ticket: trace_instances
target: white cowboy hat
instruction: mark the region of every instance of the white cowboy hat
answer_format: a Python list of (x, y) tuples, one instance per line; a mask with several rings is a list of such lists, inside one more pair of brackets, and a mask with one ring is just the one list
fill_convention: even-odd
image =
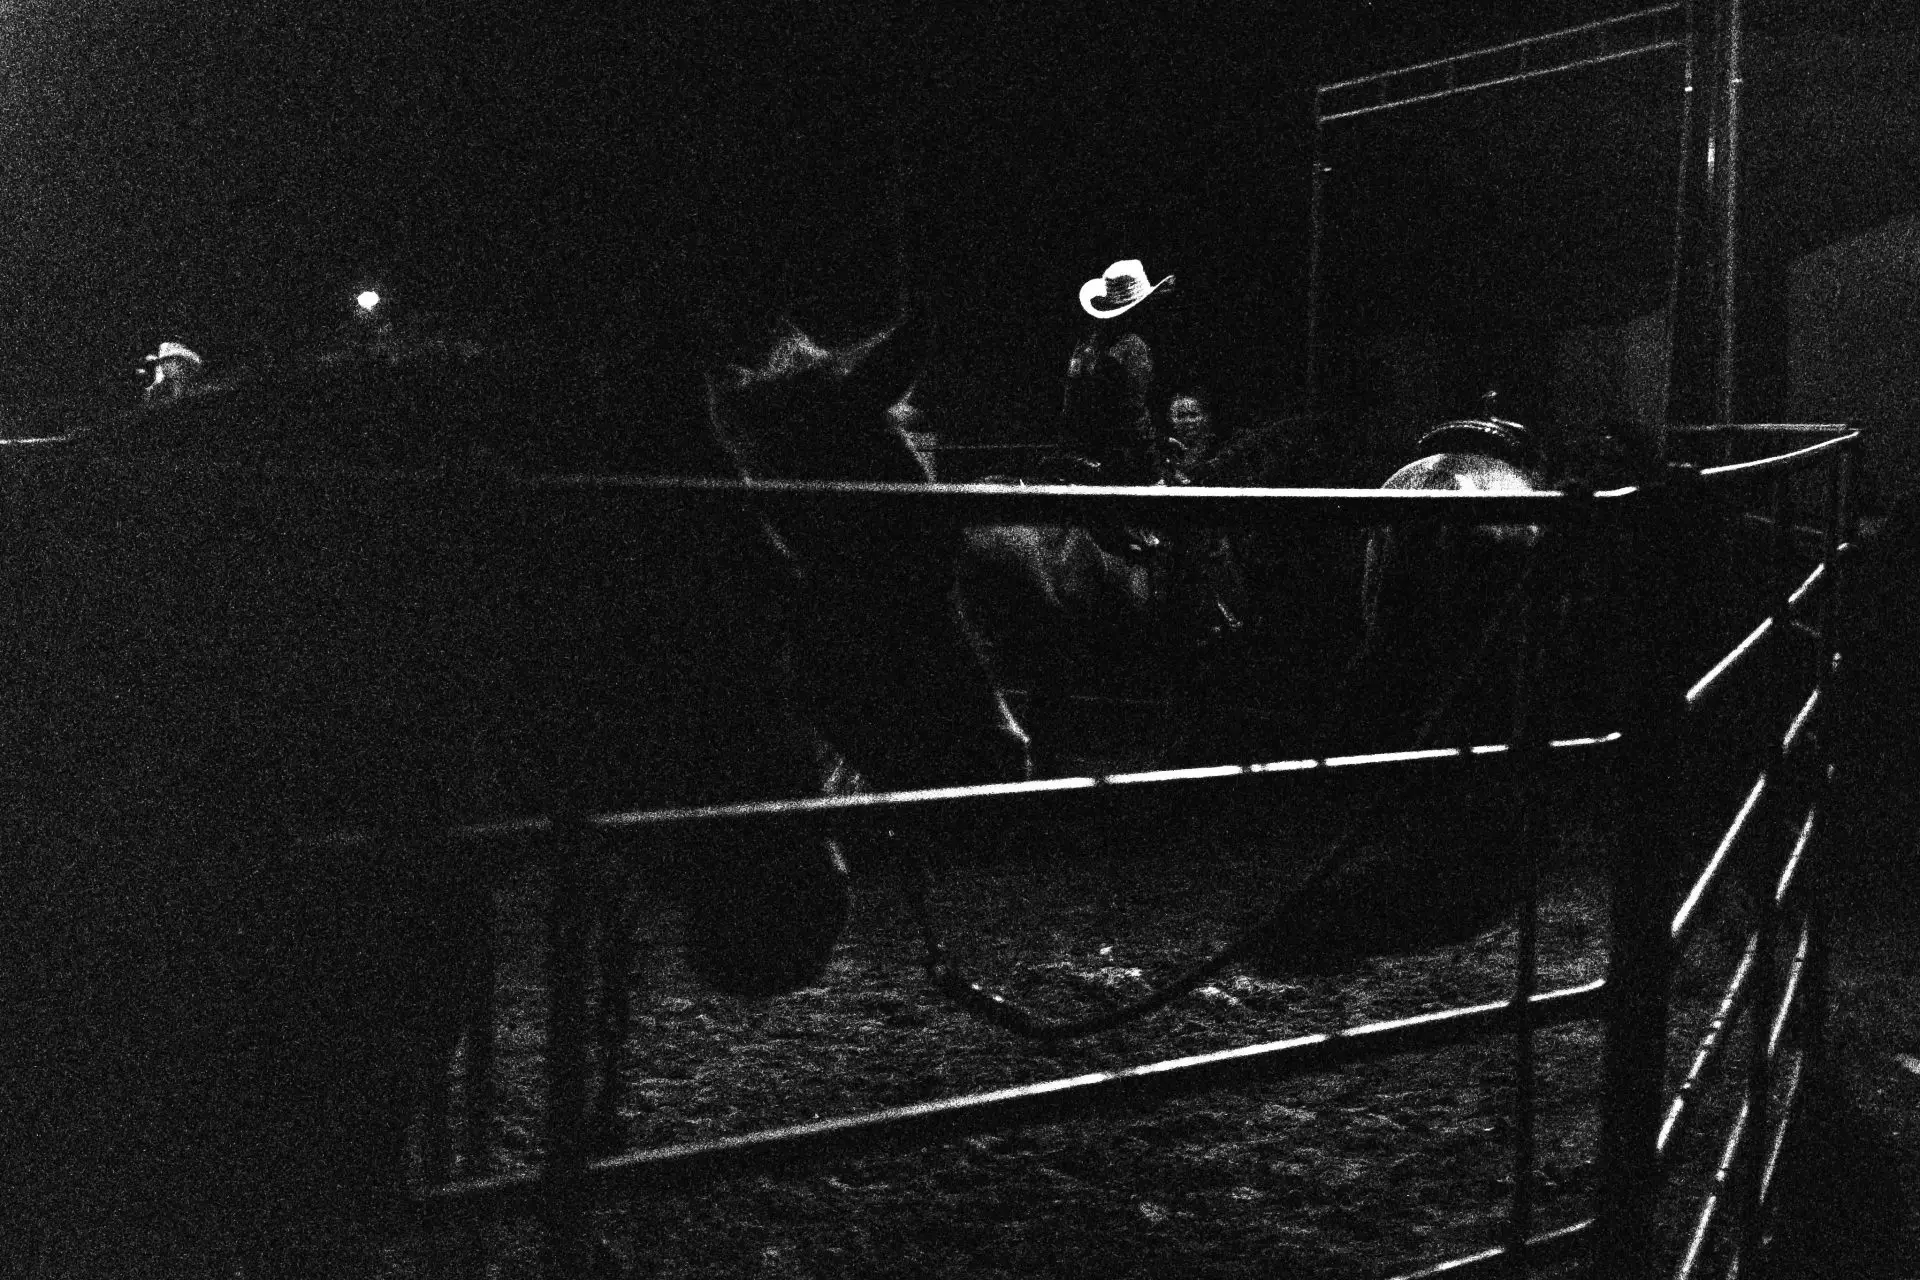
[(1121, 315), (1163, 287), (1171, 290), (1175, 277), (1171, 275), (1150, 286), (1142, 263), (1138, 260), (1120, 260), (1109, 266), (1103, 274), (1085, 283), (1080, 289), (1079, 300), (1084, 310), (1096, 319), (1106, 319)]
[(145, 357), (144, 363), (154, 363), (173, 358), (183, 359), (199, 366), (205, 362), (196, 353), (182, 344), (176, 342), (168, 341), (160, 344), (156, 352)]

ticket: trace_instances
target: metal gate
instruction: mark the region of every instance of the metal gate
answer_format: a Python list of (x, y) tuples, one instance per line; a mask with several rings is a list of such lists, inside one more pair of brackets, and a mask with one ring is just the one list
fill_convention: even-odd
[[(1529, 592), (1516, 733), (1510, 742), (880, 795), (526, 820), (453, 828), (445, 838), (508, 859), (533, 835), (549, 850), (545, 1165), (527, 1174), (439, 1181), (412, 1194), (416, 1219), (448, 1266), (478, 1261), (479, 1226), (512, 1215), (543, 1222), (548, 1275), (585, 1275), (592, 1259), (594, 1206), (671, 1185), (675, 1190), (880, 1150), (908, 1150), (974, 1133), (1098, 1116), (1201, 1092), (1249, 1086), (1495, 1035), (1511, 1039), (1515, 1080), (1506, 1242), (1471, 1256), (1437, 1260), (1417, 1276), (1511, 1273), (1591, 1257), (1595, 1275), (1629, 1277), (1751, 1264), (1765, 1237), (1768, 1201), (1802, 1084), (1821, 1051), (1826, 949), (1816, 881), (1822, 810), (1833, 793), (1835, 704), (1843, 675), (1842, 569), (1849, 551), (1847, 475), (1856, 434), (1839, 427), (1703, 428), (1702, 439), (1787, 440), (1796, 447), (1756, 460), (1671, 469), (1658, 483), (1597, 493), (1482, 495), (1345, 490), (1121, 489), (718, 482), (615, 478), (586, 483), (632, 492), (669, 488), (687, 500), (786, 508), (851, 503), (955, 524), (1103, 516), (1168, 527), (1270, 527), (1309, 520), (1360, 529), (1403, 521), (1535, 523), (1547, 530)], [(683, 1146), (590, 1157), (587, 1121), (590, 1038), (589, 892), (582, 868), (588, 841), (697, 824), (773, 824), (820, 834), (881, 827), (935, 807), (1004, 823), (1119, 796), (1169, 800), (1236, 789), (1309, 786), (1319, 779), (1475, 768), (1517, 770), (1527, 799), (1524, 840), (1535, 869), (1518, 896), (1516, 985), (1505, 1000)], [(1540, 991), (1534, 963), (1546, 769), (1617, 767), (1642, 799), (1612, 870), (1612, 928), (1605, 979)], [(1613, 732), (1556, 740), (1547, 732), (1558, 618), (1601, 549), (1630, 566), (1644, 623), (1657, 628), (1640, 703)], [(1599, 1194), (1590, 1218), (1543, 1225), (1532, 1207), (1534, 1032), (1583, 1019), (1604, 1024)], [(1671, 975), (1715, 899), (1744, 888), (1749, 908), (1743, 951), (1697, 1044), (1670, 1043)], [(1677, 1254), (1663, 1248), (1658, 1227), (1676, 1163), (1696, 1133), (1715, 1074), (1730, 1072), (1741, 1094)], [(1768, 714), (1750, 728), (1759, 767), (1731, 785), (1712, 755), (1723, 743), (1697, 727), (1745, 681)], [(1705, 619), (1701, 588), (1735, 562), (1716, 560), (1752, 529), (1762, 534), (1759, 593)], [(1700, 797), (1685, 790), (1684, 771), (1702, 761), (1738, 800), (1706, 829), (1690, 832)], [(488, 1054), (469, 1050), (467, 1104), (485, 1106)]]

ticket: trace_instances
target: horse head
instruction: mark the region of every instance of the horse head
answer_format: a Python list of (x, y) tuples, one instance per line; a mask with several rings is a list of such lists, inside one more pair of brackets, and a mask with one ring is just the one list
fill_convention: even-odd
[(931, 322), (915, 309), (873, 335), (838, 348), (823, 346), (789, 321), (764, 357), (753, 366), (735, 366), (711, 383), (714, 432), (744, 475), (757, 478), (900, 481), (928, 479), (925, 465), (908, 445), (892, 410), (909, 402), (931, 345)]
[[(1007, 712), (955, 596), (954, 554), (958, 530), (930, 526), (910, 515), (880, 519), (825, 511), (784, 519), (769, 530), (792, 569), (797, 692), (819, 728), (871, 783), (892, 787), (1005, 780), (1025, 773), (1025, 738)], [(823, 347), (796, 330), (780, 338), (759, 367), (739, 370), (710, 396), (714, 429), (745, 478), (925, 483), (928, 470), (900, 425), (924, 358), (927, 322), (911, 314), (886, 330), (841, 348)]]
[[(787, 666), (796, 717), (821, 739), (822, 787), (890, 789), (1017, 780), (1028, 774), (1027, 740), (994, 682), (955, 594), (954, 533), (908, 518), (875, 519), (830, 510), (766, 522), (767, 538), (787, 567)], [(761, 362), (708, 382), (712, 430), (743, 479), (925, 482), (929, 473), (900, 426), (924, 352), (925, 325), (912, 316), (868, 338), (833, 349), (794, 329), (779, 337)], [(741, 905), (761, 902), (774, 917), (791, 919), (791, 893), (778, 860), (754, 859), (709, 877), (705, 902), (690, 905), (720, 942), (695, 961), (726, 978), (728, 940), (746, 940), (762, 912)]]

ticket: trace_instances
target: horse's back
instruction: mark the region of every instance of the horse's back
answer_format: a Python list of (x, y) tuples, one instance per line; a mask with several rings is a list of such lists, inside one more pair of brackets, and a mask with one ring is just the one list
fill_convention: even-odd
[[(1348, 678), (1357, 690), (1353, 702), (1366, 708), (1361, 732), (1379, 736), (1385, 745), (1404, 745), (1454, 678), (1472, 672), (1471, 684), (1459, 695), (1477, 728), (1493, 729), (1500, 717), (1504, 637), (1489, 634), (1522, 576), (1528, 553), (1539, 537), (1538, 526), (1516, 524), (1456, 525), (1414, 521), (1375, 531), (1367, 542), (1362, 593), (1363, 648)], [(1402, 492), (1518, 493), (1539, 490), (1543, 479), (1535, 470), (1485, 454), (1446, 452), (1424, 456), (1396, 470), (1381, 487)]]

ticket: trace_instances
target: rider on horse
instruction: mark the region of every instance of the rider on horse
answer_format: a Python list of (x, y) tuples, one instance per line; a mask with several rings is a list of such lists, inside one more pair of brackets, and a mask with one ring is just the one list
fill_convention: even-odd
[[(1120, 260), (1079, 289), (1080, 308), (1095, 321), (1074, 349), (1065, 378), (1062, 410), (1064, 446), (1042, 464), (1042, 479), (1049, 482), (1114, 485), (1150, 485), (1161, 479), (1158, 463), (1158, 433), (1153, 410), (1153, 355), (1140, 331), (1138, 308), (1157, 292), (1172, 290), (1172, 275), (1151, 285), (1139, 260)], [(1160, 539), (1150, 531), (1123, 524), (1090, 528), (1095, 539), (1110, 552), (1131, 558), (1144, 557), (1158, 548)]]
[[(1143, 303), (1173, 290), (1173, 275), (1151, 283), (1140, 260), (1119, 260), (1079, 288), (1079, 306), (1094, 322), (1073, 351), (1064, 383), (1063, 414), (1064, 449), (1044, 463), (1043, 477), (1051, 482), (1132, 485), (1186, 484), (1211, 447), (1211, 411), (1202, 395), (1191, 392), (1167, 402), (1155, 397), (1153, 352), (1142, 332)], [(1178, 646), (1207, 644), (1239, 631), (1242, 588), (1224, 537), (1186, 537), (1169, 541), (1151, 529), (1134, 525), (1095, 522), (1088, 532), (1107, 550), (1126, 559), (1150, 564), (1154, 595), (1166, 611), (1163, 621)]]
[(1151, 484), (1158, 478), (1155, 460), (1157, 435), (1152, 403), (1154, 374), (1152, 350), (1142, 335), (1138, 308), (1158, 291), (1172, 291), (1173, 276), (1151, 285), (1139, 260), (1114, 262), (1103, 275), (1085, 283), (1078, 294), (1082, 310), (1095, 321), (1075, 348), (1068, 367), (1062, 407), (1067, 454), (1062, 465), (1081, 474), (1071, 477), (1081, 482), (1109, 484)]

